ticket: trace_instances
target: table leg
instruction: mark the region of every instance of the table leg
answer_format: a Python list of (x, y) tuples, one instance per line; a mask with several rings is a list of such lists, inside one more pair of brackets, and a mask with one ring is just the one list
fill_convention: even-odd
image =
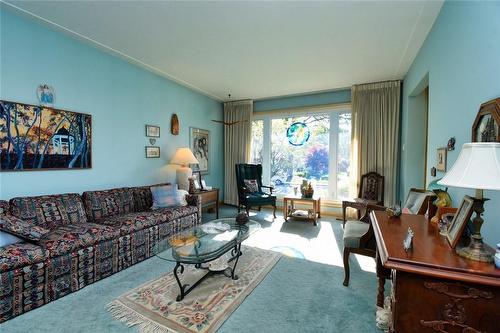
[(317, 206), (318, 218), (321, 218), (321, 198), (318, 198), (317, 202)]
[(284, 221), (286, 222), (287, 220), (287, 199), (284, 199), (283, 208)]

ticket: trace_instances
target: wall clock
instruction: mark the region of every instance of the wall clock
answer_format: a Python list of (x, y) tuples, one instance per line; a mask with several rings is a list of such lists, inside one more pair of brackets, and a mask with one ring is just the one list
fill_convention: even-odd
[(500, 142), (500, 97), (489, 101), (482, 104), (477, 114), (474, 122), (472, 128), (472, 142)]

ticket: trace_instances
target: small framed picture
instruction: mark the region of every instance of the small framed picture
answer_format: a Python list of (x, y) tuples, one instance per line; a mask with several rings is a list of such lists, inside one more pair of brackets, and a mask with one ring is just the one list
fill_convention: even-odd
[(201, 181), (201, 185), (202, 189), (206, 189), (207, 186), (205, 180), (202, 179)]
[(472, 210), (474, 201), (470, 196), (465, 196), (462, 201), (453, 219), (448, 228), (447, 236), (446, 236), (449, 243), (452, 248), (455, 248), (462, 234), (464, 229), (470, 218), (472, 214)]
[(146, 158), (159, 158), (160, 156), (160, 147), (154, 146), (147, 146), (146, 148), (145, 146)]
[(152, 137), (159, 138), (160, 136), (160, 127), (158, 126), (151, 125), (147, 125), (145, 126), (146, 130), (146, 136), (148, 137)]
[(199, 175), (199, 171), (198, 173), (194, 173), (192, 176), (195, 189), (196, 190), (201, 190), (201, 184), (200, 179), (201, 177)]
[(437, 171), (441, 171), (444, 172), (446, 171), (447, 157), (447, 147), (437, 148), (437, 163), (436, 167)]

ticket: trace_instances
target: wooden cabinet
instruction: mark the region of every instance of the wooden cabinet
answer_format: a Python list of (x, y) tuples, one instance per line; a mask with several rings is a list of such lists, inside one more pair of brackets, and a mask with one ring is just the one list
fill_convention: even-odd
[(219, 189), (215, 188), (211, 190), (196, 191), (195, 194), (200, 196), (201, 198), (201, 204), (202, 208), (215, 209), (217, 220), (219, 217)]
[[(420, 215), (403, 215), (399, 218), (388, 218), (384, 212), (372, 212), (371, 217), (373, 228), (377, 242), (377, 255), (378, 261), (377, 273), (380, 279), (384, 280), (383, 268), (390, 270), (392, 286), (392, 315), (391, 332), (409, 333), (414, 332), (500, 332), (500, 273), (493, 264), (473, 261), (460, 257), (448, 244), (445, 237), (439, 235), (437, 227), (429, 223), (425, 217)], [(413, 249), (405, 253), (402, 244), (409, 226), (415, 232)], [(379, 291), (384, 292), (382, 287)]]

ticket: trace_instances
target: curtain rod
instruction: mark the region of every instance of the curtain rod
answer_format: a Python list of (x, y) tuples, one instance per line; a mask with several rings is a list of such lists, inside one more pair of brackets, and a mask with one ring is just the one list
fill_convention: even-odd
[(377, 81), (364, 83), (358, 84), (353, 85), (353, 87), (364, 85), (374, 84), (385, 83), (394, 82), (398, 82), (400, 83), (404, 81), (400, 79), (396, 79), (398, 80), (389, 80)]

